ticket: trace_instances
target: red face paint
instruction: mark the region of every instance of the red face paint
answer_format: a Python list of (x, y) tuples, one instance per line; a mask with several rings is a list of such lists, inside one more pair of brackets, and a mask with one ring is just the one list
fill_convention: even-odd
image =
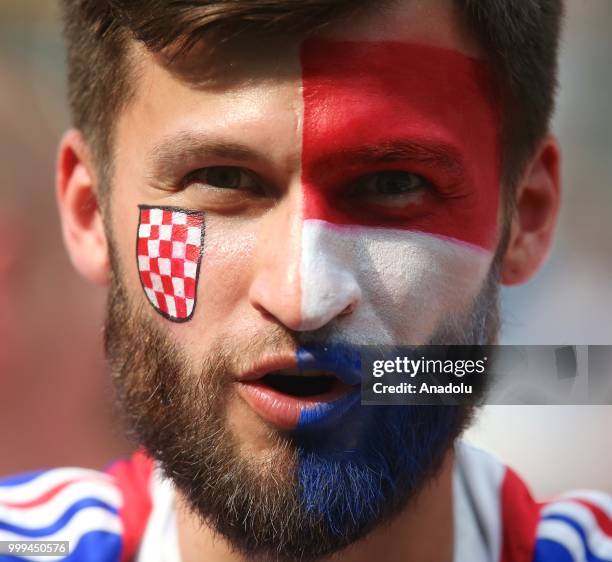
[[(308, 40), (302, 47), (304, 114), (302, 166), (305, 205), (304, 219), (320, 219), (339, 224), (354, 224), (420, 231), (450, 237), (491, 250), (495, 247), (499, 198), (499, 107), (494, 94), (492, 75), (486, 64), (451, 50), (398, 42), (338, 42)], [(418, 200), (399, 209), (363, 203), (351, 195), (350, 187), (359, 177), (385, 170), (398, 170), (421, 175), (433, 185)]]

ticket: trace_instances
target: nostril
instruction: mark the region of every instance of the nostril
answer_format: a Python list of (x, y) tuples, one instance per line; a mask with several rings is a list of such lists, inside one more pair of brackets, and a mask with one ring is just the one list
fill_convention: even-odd
[(339, 314), (339, 316), (343, 316), (351, 314), (354, 310), (356, 306), (357, 305), (353, 302), (344, 308)]

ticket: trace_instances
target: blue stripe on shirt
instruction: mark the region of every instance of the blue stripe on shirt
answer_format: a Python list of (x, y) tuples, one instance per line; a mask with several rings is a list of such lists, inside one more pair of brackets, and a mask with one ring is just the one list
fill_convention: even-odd
[(78, 501), (73, 504), (53, 523), (46, 527), (31, 528), (18, 526), (0, 520), (0, 530), (11, 532), (25, 537), (34, 538), (44, 537), (55, 533), (63, 528), (72, 518), (75, 514), (84, 509), (92, 507), (100, 507), (112, 514), (117, 514), (118, 512), (116, 508), (99, 499), (90, 497)]

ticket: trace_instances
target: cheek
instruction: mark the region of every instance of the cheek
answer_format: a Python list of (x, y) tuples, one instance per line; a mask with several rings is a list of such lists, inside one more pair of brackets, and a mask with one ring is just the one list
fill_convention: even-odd
[(217, 315), (226, 315), (237, 305), (244, 301), (244, 296), (247, 294), (253, 266), (253, 253), (257, 238), (254, 226), (250, 221), (240, 221), (212, 215), (207, 215), (207, 223), (206, 234), (198, 292), (202, 316), (211, 321)]
[(248, 286), (252, 261), (251, 257), (255, 238), (252, 225), (199, 211), (169, 207), (153, 207), (141, 206), (139, 223), (136, 228), (136, 260), (140, 286), (139, 292), (152, 308), (153, 314), (163, 322), (168, 321), (167, 327), (184, 349), (202, 349), (218, 338), (229, 323), (238, 330), (244, 316), (241, 309)]
[(439, 323), (448, 316), (462, 312), (470, 305), (481, 287), (492, 261), (492, 254), (480, 248), (460, 243), (455, 240), (414, 231), (359, 227), (343, 227), (320, 221), (305, 221), (302, 259), (302, 294), (304, 316), (315, 315), (318, 310), (330, 306), (329, 301), (334, 295), (343, 296), (349, 291), (358, 292), (359, 300), (352, 313), (339, 319), (338, 325), (346, 339), (355, 344), (425, 344)]

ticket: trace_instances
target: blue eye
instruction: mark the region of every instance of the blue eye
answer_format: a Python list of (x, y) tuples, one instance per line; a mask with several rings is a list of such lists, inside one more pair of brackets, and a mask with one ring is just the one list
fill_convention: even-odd
[(213, 166), (196, 170), (190, 173), (186, 179), (185, 185), (198, 184), (220, 189), (236, 190), (241, 189), (253, 190), (257, 189), (257, 184), (250, 174), (240, 168), (231, 166)]

